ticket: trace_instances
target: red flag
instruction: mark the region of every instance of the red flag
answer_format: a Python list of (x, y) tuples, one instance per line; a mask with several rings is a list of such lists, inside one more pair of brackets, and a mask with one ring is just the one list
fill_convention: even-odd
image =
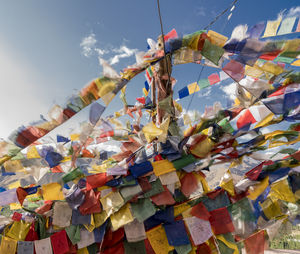
[(262, 254), (264, 253), (264, 249), (265, 241), (264, 231), (261, 231), (257, 233), (252, 235), (249, 237), (244, 241), (246, 252), (248, 254)]
[(208, 77), (208, 78), (210, 85), (216, 84), (216, 83), (220, 82), (220, 78), (218, 73), (214, 73), (209, 76)]
[(112, 177), (111, 176), (107, 176), (106, 173), (100, 173), (92, 175), (86, 176), (87, 185), (86, 183), (87, 189), (87, 190), (91, 190), (91, 189), (103, 186), (108, 181), (112, 179)]
[(180, 178), (181, 186), (181, 190), (183, 194), (187, 197), (188, 197), (194, 192), (198, 189), (198, 182), (196, 178), (193, 173), (187, 173), (181, 180)]
[(175, 201), (172, 195), (168, 189), (166, 188), (168, 187), (163, 186), (165, 190), (164, 192), (158, 194), (151, 197), (151, 200), (157, 205), (172, 205), (176, 202)]
[(198, 204), (192, 208), (191, 213), (194, 216), (200, 219), (206, 220), (208, 221), (210, 217), (210, 214), (206, 207), (202, 204), (204, 203), (200, 203)]
[(211, 217), (209, 219), (211, 226), (213, 230), (214, 234), (225, 234), (230, 232), (234, 232), (235, 229), (234, 228), (230, 215), (226, 207), (221, 207), (223, 208), (216, 209), (210, 212)]
[(54, 234), (50, 236), (51, 243), (52, 245), (52, 249), (54, 254), (64, 254), (68, 252), (69, 251), (69, 247), (67, 237), (66, 232), (67, 231), (63, 230), (62, 231), (55, 233)]

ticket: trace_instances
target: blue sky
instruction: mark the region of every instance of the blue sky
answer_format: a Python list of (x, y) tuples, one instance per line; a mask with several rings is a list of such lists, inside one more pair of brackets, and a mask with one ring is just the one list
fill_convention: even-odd
[[(109, 1), (91, 0), (87, 1), (71, 0), (60, 1), (56, 0), (46, 1), (30, 0), (24, 1), (20, 0), (8, 1), (0, 0), (1, 4), (0, 13), (0, 88), (1, 92), (0, 109), (0, 137), (5, 138), (16, 128), (31, 121), (38, 120), (40, 114), (47, 116), (48, 110), (55, 104), (63, 105), (67, 97), (77, 93), (86, 84), (92, 79), (101, 75), (101, 67), (98, 59), (99, 55), (108, 61), (112, 62), (114, 68), (118, 71), (130, 64), (135, 62), (134, 51), (147, 51), (146, 38), (156, 39), (160, 32), (160, 26), (157, 12), (156, 1), (135, 0), (125, 1), (117, 0)], [(175, 28), (180, 35), (191, 33), (204, 27), (219, 13), (231, 4), (232, 0), (189, 0), (185, 1), (161, 0), (161, 9), (164, 28), (165, 33)], [(232, 29), (239, 24), (253, 25), (261, 21), (276, 19), (278, 14), (286, 8), (286, 13), (300, 5), (298, 0), (247, 1), (239, 0), (230, 20), (226, 25), (227, 15), (225, 15), (210, 28), (230, 37)], [(200, 70), (200, 66), (193, 64), (174, 66), (173, 75), (178, 81), (175, 88), (175, 95), (178, 90), (197, 79)], [(206, 97), (198, 94), (194, 97), (191, 107), (203, 111), (204, 105), (212, 105), (215, 100), (215, 94), (219, 94), (224, 101), (223, 91), (218, 87), (212, 87), (211, 91), (205, 92)], [(145, 78), (142, 74), (129, 83), (128, 94), (128, 101), (134, 104), (134, 98), (142, 95), (142, 89)], [(76, 118), (62, 128), (68, 129), (78, 121), (87, 120), (87, 109)], [(121, 108), (117, 97), (108, 108), (106, 113), (110, 113)], [(204, 79), (209, 73), (217, 70), (207, 68), (202, 76)], [(186, 107), (190, 98), (180, 101)], [(300, 10), (294, 14), (299, 15)]]

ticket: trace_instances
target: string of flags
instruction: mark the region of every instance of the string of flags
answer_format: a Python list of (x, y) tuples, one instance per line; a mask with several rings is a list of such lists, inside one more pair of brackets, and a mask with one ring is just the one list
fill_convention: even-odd
[[(300, 132), (300, 73), (293, 69), (295, 65), (277, 59), (297, 58), (300, 45), (298, 39), (281, 41), (261, 41), (255, 36), (239, 39), (228, 38), (213, 31), (200, 30), (180, 38), (174, 30), (165, 38), (167, 53), (172, 55), (173, 64), (195, 63), (213, 66), (222, 70), (179, 91), (180, 98), (230, 78), (237, 84), (235, 104), (229, 108), (223, 108), (218, 104), (207, 106), (203, 114), (185, 112), (171, 96), (157, 102), (166, 113), (160, 123), (150, 120), (145, 124), (141, 124), (142, 117), (148, 113), (155, 117), (156, 112), (146, 107), (150, 86), (155, 80), (156, 64), (165, 57), (164, 52), (152, 47), (140, 57), (140, 61), (126, 68), (119, 74), (103, 61), (103, 77), (95, 79), (74, 96), (62, 107), (57, 105), (49, 111), (49, 120), (44, 119), (29, 126), (20, 128), (10, 136), (10, 141), (1, 140), (0, 145), (0, 230), (1, 236), (0, 253), (56, 253), (155, 253), (159, 254), (176, 253), (241, 253), (244, 249), (247, 254), (262, 253), (268, 244), (276, 235), (276, 228), (283, 230), (287, 225), (298, 224), (300, 220), (300, 152), (299, 148)], [(122, 89), (126, 103), (124, 87), (130, 84), (130, 80), (145, 70), (147, 81), (144, 88), (144, 101), (140, 98), (133, 107), (124, 102), (124, 108), (107, 117), (102, 117), (103, 112), (117, 93)], [(89, 121), (82, 124), (80, 133), (73, 133), (68, 137), (58, 135), (55, 143), (43, 143), (41, 138), (90, 104)], [(265, 127), (285, 123), (275, 131), (262, 131)], [(289, 31), (285, 27), (292, 22), (283, 20), (279, 32)], [(276, 21), (269, 25), (268, 30), (280, 25)], [(122, 123), (123, 115), (129, 115), (131, 120)]]

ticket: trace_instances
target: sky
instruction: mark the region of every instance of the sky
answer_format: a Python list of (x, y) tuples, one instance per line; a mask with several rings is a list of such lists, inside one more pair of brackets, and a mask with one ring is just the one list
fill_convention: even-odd
[[(100, 58), (104, 59), (112, 65), (115, 70), (120, 71), (127, 66), (135, 63), (135, 53), (141, 51), (147, 51), (147, 38), (156, 39), (160, 33), (160, 27), (156, 0), (145, 1), (137, 0), (124, 1), (118, 0), (109, 1), (99, 0), (53, 0), (49, 1), (29, 0), (14, 0), (10, 1), (0, 0), (0, 133), (0, 138), (7, 138), (11, 132), (20, 126), (38, 120), (42, 114), (47, 118), (47, 112), (55, 104), (64, 105), (68, 97), (78, 93), (92, 79), (101, 76), (102, 68), (99, 62)], [(161, 0), (160, 4), (164, 33), (175, 28), (179, 35), (185, 35), (201, 29), (210, 23), (216, 15), (224, 10), (231, 4), (232, 0), (189, 0), (185, 1)], [(240, 24), (253, 25), (261, 21), (274, 20), (282, 12), (286, 15), (300, 15), (300, 4), (298, 0), (247, 1), (239, 0), (235, 6), (231, 18), (227, 21), (228, 13), (221, 17), (210, 29), (230, 37), (232, 29)], [(212, 105), (216, 99), (221, 100), (222, 106), (226, 107), (226, 91), (230, 93), (230, 89), (224, 89), (222, 84), (199, 93), (193, 97), (190, 109), (197, 109), (203, 112), (205, 105)], [(176, 98), (178, 90), (191, 83), (196, 81), (201, 67), (195, 64), (174, 66), (172, 75), (177, 81), (174, 92)], [(143, 73), (132, 80), (128, 86), (127, 99), (130, 104), (134, 104), (136, 97), (142, 96), (142, 89), (145, 79)], [(71, 129), (80, 122), (88, 119), (88, 108), (75, 117), (59, 128), (55, 132), (64, 132)], [(107, 109), (105, 114), (110, 114), (122, 108), (117, 95)], [(202, 78), (217, 70), (207, 67), (203, 73)], [(191, 97), (179, 101), (186, 108)]]

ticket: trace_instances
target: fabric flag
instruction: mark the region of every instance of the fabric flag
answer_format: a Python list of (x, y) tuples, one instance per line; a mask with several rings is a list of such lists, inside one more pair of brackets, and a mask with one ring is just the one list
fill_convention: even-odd
[(139, 221), (135, 219), (134, 221), (125, 225), (124, 228), (126, 236), (127, 241), (130, 242), (137, 242), (146, 239), (146, 234), (144, 224), (143, 222), (139, 222)]
[(18, 201), (17, 193), (16, 192), (16, 188), (12, 189), (6, 191), (0, 192), (0, 206), (10, 205), (8, 204), (12, 203), (17, 203)]
[[(65, 142), (66, 143), (70, 141), (69, 139), (63, 136), (59, 135), (57, 135), (57, 142)], [(28, 157), (28, 154), (27, 155)]]
[(267, 23), (265, 31), (263, 37), (268, 37), (275, 36), (278, 28), (281, 22), (282, 18), (280, 16), (277, 20), (269, 21)]
[(212, 235), (211, 225), (210, 225), (209, 221), (208, 221), (201, 219), (198, 218), (194, 216), (190, 217), (184, 218), (184, 220), (190, 232), (192, 238), (195, 245), (198, 245), (203, 243), (207, 241)]
[(263, 254), (264, 252), (265, 240), (264, 231), (262, 230), (257, 233), (252, 235), (244, 241), (246, 252), (248, 254)]
[(18, 241), (18, 245), (17, 252), (19, 254), (34, 254), (34, 242), (30, 241)]
[(284, 179), (271, 184), (271, 189), (269, 195), (272, 199), (277, 200), (277, 199), (292, 203), (296, 203), (296, 201), (295, 197), (290, 188), (287, 179)]
[(51, 183), (42, 186), (43, 197), (45, 201), (50, 200), (64, 200), (64, 198), (61, 188), (62, 190), (62, 186), (58, 183)]
[(71, 219), (72, 215), (72, 210), (68, 204), (67, 202), (55, 202), (53, 210), (53, 225), (64, 228), (69, 226), (70, 224)]
[(107, 221), (99, 227), (95, 228), (93, 232), (94, 232), (94, 236), (96, 244), (97, 243), (101, 243), (103, 241), (105, 233), (106, 233), (106, 230), (108, 221)]
[(178, 35), (175, 29), (172, 29), (169, 33), (164, 36), (164, 41), (169, 41), (167, 40), (173, 39), (178, 37)]
[(107, 175), (106, 173), (98, 173), (98, 174), (86, 176), (87, 186), (87, 190), (91, 190), (91, 189), (103, 186), (106, 182), (112, 179), (112, 177)]
[(211, 43), (207, 38), (204, 43), (203, 49), (201, 50), (201, 54), (206, 58), (212, 62), (216, 65), (220, 64), (219, 63), (220, 58), (222, 57), (225, 51), (223, 48)]
[(181, 192), (187, 197), (188, 197), (199, 188), (197, 179), (193, 173), (186, 173), (183, 178), (180, 179), (181, 187)]
[(65, 228), (66, 234), (67, 232), (68, 237), (71, 241), (73, 245), (78, 244), (76, 243), (80, 241), (80, 226), (78, 225), (70, 225), (69, 227)]
[(91, 222), (91, 216), (90, 214), (86, 215), (82, 215), (79, 210), (72, 210), (72, 224), (75, 225), (86, 224), (90, 224)]
[[(27, 151), (27, 159), (32, 159), (39, 158), (41, 157), (38, 152), (36, 146), (32, 145), (34, 146), (30, 146)], [(59, 142), (58, 140), (57, 142)]]
[(0, 253), (15, 253), (17, 249), (17, 240), (12, 239), (8, 237), (2, 236), (0, 248)]
[(251, 27), (250, 28), (248, 31), (249, 37), (252, 38), (259, 38), (261, 35), (265, 27), (265, 23), (263, 22), (261, 22)]
[(203, 204), (202, 202), (201, 202), (196, 205), (192, 207), (191, 214), (192, 215), (198, 218), (203, 220), (207, 220), (208, 222), (210, 215), (210, 213), (209, 212)]
[(244, 66), (242, 64), (234, 60), (232, 60), (226, 64), (223, 68), (222, 70), (234, 80), (234, 81), (239, 82), (244, 76), (244, 71), (245, 73)]
[(196, 87), (196, 83), (193, 83), (189, 85), (188, 84), (189, 94), (191, 94), (195, 92), (200, 91), (200, 90), (210, 86), (211, 85), (209, 79), (202, 79), (198, 81), (198, 85)]
[(94, 234), (93, 232), (89, 232), (89, 231), (83, 228), (80, 231), (80, 241), (77, 243), (78, 249), (81, 249), (90, 245), (94, 243), (95, 241)]
[(124, 245), (125, 253), (128, 254), (133, 254), (137, 253), (142, 254), (147, 254), (147, 253), (144, 241), (138, 241), (134, 242), (124, 241)]
[(15, 221), (10, 228), (6, 235), (11, 238), (17, 240), (19, 240), (24, 241), (30, 229), (31, 223), (28, 223), (22, 220), (20, 221)]
[(91, 124), (96, 125), (96, 124), (100, 118), (105, 109), (105, 107), (100, 104), (96, 102), (95, 102), (91, 105), (89, 113), (89, 120)]
[(227, 233), (232, 232), (234, 231), (234, 227), (229, 213), (226, 207), (225, 207), (210, 211), (210, 213), (211, 217), (209, 219), (211, 226), (213, 230), (214, 234), (223, 234)]
[(135, 203), (131, 203), (131, 209), (134, 216), (137, 220), (137, 221), (141, 223), (150, 217), (155, 214), (156, 210), (149, 198), (144, 198), (146, 199), (137, 199), (139, 200)]
[(172, 163), (167, 160), (160, 160), (158, 161), (152, 162), (153, 171), (156, 176), (158, 176), (175, 171), (177, 170), (174, 168)]
[(90, 214), (94, 213), (98, 213), (101, 211), (100, 200), (100, 192), (95, 192), (92, 188), (91, 190), (87, 190), (85, 194), (85, 198), (84, 202), (80, 205), (79, 210), (82, 215)]
[(272, 113), (266, 106), (262, 105), (257, 105), (259, 106), (253, 106), (247, 109), (242, 110), (239, 114), (239, 115), (234, 118), (234, 119), (230, 121), (230, 124), (234, 130), (240, 129), (250, 124), (252, 124), (258, 122), (259, 122), (270, 114)]
[(250, 39), (247, 39), (245, 44), (241, 51), (238, 55), (235, 60), (243, 64), (246, 64), (253, 67), (259, 57), (262, 53), (262, 51), (266, 43), (258, 40), (249, 38)]
[(66, 195), (65, 193), (65, 198), (68, 203), (69, 207), (72, 209), (78, 209), (80, 205), (84, 202), (85, 196), (83, 190), (82, 192), (78, 185), (74, 185), (69, 191)]
[(134, 219), (131, 213), (130, 208), (130, 204), (128, 203), (124, 206), (117, 212), (112, 215), (111, 216), (110, 218), (113, 230), (114, 231), (115, 231), (121, 227), (122, 227), (127, 224), (132, 222)]
[(211, 30), (210, 29), (207, 33), (208, 38), (210, 39), (213, 44), (219, 46), (219, 47), (223, 47), (228, 39), (229, 38), (216, 32)]
[(289, 18), (285, 18), (282, 22), (278, 32), (277, 35), (281, 35), (291, 33), (296, 20), (296, 17), (287, 17)]
[(218, 73), (214, 73), (210, 75), (209, 74), (208, 78), (210, 85), (216, 84), (216, 83), (220, 82), (220, 78)]
[(45, 159), (49, 165), (50, 168), (54, 167), (60, 164), (60, 163), (63, 159), (62, 155), (58, 153), (50, 151), (46, 154), (46, 155)]
[(175, 201), (172, 195), (168, 189), (164, 185), (164, 191), (158, 194), (151, 197), (151, 200), (157, 205), (171, 205), (175, 204)]
[(34, 241), (34, 245), (36, 254), (53, 254), (51, 243), (50, 237), (40, 240), (38, 240)]
[(185, 228), (183, 220), (179, 220), (169, 224), (164, 224), (164, 228), (166, 233), (169, 245), (173, 246), (177, 246), (189, 244), (190, 242), (186, 231)]
[(66, 231), (64, 230), (61, 231), (54, 234), (50, 236), (50, 238), (52, 245), (52, 249), (54, 254), (63, 254), (68, 252), (69, 251), (69, 247), (67, 237)]
[(216, 236), (219, 252), (223, 254), (237, 254), (241, 253), (238, 248), (233, 237), (231, 233), (227, 233), (227, 234), (218, 235)]
[(124, 201), (122, 197), (118, 191), (114, 191), (116, 192), (111, 192), (105, 196), (103, 197), (101, 197), (100, 201), (102, 205), (104, 210), (105, 210), (107, 214), (110, 214), (110, 211), (117, 211), (124, 203)]
[(169, 245), (165, 230), (163, 226), (161, 225), (158, 226), (146, 232), (147, 237), (151, 245), (151, 246), (156, 254), (165, 254), (174, 249), (175, 248)]
[(149, 90), (149, 86), (151, 85), (153, 77), (153, 73), (151, 67), (148, 67), (145, 72), (146, 82), (147, 80), (147, 86), (145, 83), (145, 88), (146, 88), (148, 92)]

